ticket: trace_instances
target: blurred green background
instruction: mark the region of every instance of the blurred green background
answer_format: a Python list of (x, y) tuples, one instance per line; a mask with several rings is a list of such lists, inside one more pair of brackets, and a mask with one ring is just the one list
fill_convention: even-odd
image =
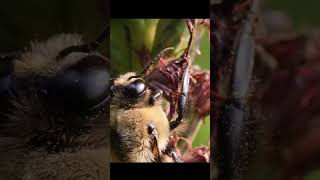
[(320, 24), (319, 9), (320, 5), (320, 1), (318, 0), (310, 0), (306, 1), (296, 0), (267, 0), (266, 3), (266, 7), (271, 9), (282, 10), (285, 12), (292, 18), (295, 29), (299, 30), (303, 30), (319, 26)]
[[(201, 54), (195, 58), (194, 64), (196, 64), (203, 68), (203, 69), (210, 70), (210, 47), (209, 34), (209, 30), (206, 30), (204, 33), (203, 39), (202, 39), (200, 47)], [(193, 147), (198, 147), (203, 145), (207, 145), (209, 144), (210, 134), (210, 116), (207, 116), (204, 121), (204, 122), (200, 124), (199, 130), (193, 142)]]

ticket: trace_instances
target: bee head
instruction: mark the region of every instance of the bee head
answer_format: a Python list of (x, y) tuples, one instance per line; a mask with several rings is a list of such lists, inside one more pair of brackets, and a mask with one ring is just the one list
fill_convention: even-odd
[(145, 102), (142, 100), (147, 99), (148, 94), (150, 94), (150, 93), (144, 80), (132, 72), (128, 72), (127, 74), (121, 75), (116, 79), (112, 79), (110, 90), (110, 94), (112, 98), (112, 102), (120, 103), (120, 106), (134, 106), (139, 104), (139, 102)]
[(106, 101), (107, 101), (109, 94), (109, 73), (108, 75), (106, 64), (103, 58), (94, 55), (90, 55), (84, 57), (75, 64), (58, 73), (53, 77), (40, 78), (35, 85), (38, 90), (38, 94), (40, 94), (50, 106), (58, 107), (62, 107), (66, 110), (73, 110), (77, 111), (94, 109), (98, 107)]
[(21, 58), (15, 62), (15, 71), (14, 73), (22, 86), (19, 88), (21, 91), (31, 89), (28, 93), (32, 93), (38, 96), (46, 105), (55, 110), (59, 108), (66, 112), (70, 111), (83, 112), (86, 110), (94, 109), (107, 100), (109, 95), (109, 83), (108, 62), (105, 57), (96, 52), (76, 52), (70, 51), (79, 47), (83, 44), (77, 35), (64, 34), (59, 36), (51, 38), (45, 43), (33, 44), (32, 49), (22, 54)]

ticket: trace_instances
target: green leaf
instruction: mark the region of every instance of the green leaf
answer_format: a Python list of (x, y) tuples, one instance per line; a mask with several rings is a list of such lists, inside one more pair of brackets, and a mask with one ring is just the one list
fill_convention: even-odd
[(158, 54), (162, 50), (168, 47), (174, 47), (176, 52), (180, 50), (177, 47), (181, 41), (184, 32), (186, 31), (187, 27), (185, 20), (181, 19), (161, 19), (158, 23), (156, 34), (152, 51), (152, 55), (154, 56)]
[(198, 132), (193, 141), (192, 144), (193, 147), (206, 146), (208, 146), (209, 142), (210, 134), (210, 116), (208, 116), (204, 119), (204, 123), (201, 123)]

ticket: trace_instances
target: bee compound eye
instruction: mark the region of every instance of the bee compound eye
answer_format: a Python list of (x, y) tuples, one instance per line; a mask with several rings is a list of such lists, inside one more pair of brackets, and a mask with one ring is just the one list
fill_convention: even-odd
[(48, 102), (51, 104), (63, 107), (63, 109), (71, 109), (75, 110), (86, 109), (90, 109), (104, 102), (109, 97), (110, 85), (110, 80), (108, 71), (106, 66), (99, 64), (94, 64), (86, 63), (86, 65), (79, 65), (70, 68), (58, 74), (56, 77), (48, 79), (43, 80), (40, 84), (40, 89), (46, 92), (44, 95)]
[(137, 98), (144, 94), (145, 90), (146, 90), (146, 86), (144, 81), (140, 79), (137, 79), (137, 80), (124, 87), (124, 92), (125, 96), (126, 96), (133, 99), (133, 98)]

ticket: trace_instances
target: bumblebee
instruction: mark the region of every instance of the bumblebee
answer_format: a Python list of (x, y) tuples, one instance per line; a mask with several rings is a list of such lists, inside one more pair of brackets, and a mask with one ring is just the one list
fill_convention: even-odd
[(111, 154), (111, 162), (181, 162), (173, 148), (168, 142), (172, 131), (180, 125), (184, 117), (183, 109), (185, 108), (186, 104), (188, 90), (189, 80), (188, 68), (187, 67), (182, 79), (182, 88), (179, 97), (178, 112), (178, 116), (176, 120), (169, 122), (165, 113), (162, 107), (162, 97), (163, 91), (159, 89), (150, 89), (142, 77), (156, 60), (168, 49), (165, 49), (149, 64), (143, 72), (139, 74), (132, 72), (126, 73), (112, 80), (110, 91), (110, 136), (111, 146), (110, 150)]
[(105, 30), (96, 40), (87, 44), (79, 34), (58, 34), (43, 42), (32, 42), (30, 47), (23, 52), (13, 56), (2, 56), (1, 60), (12, 59), (12, 69), (1, 74), (0, 81), (0, 96), (2, 104), (0, 124), (0, 178), (9, 180), (28, 179), (32, 180), (45, 179), (58, 179), (62, 180), (79, 179), (108, 179), (109, 174), (108, 151), (108, 142), (109, 106), (108, 102), (109, 96), (109, 86), (108, 59), (96, 51), (108, 34)]

